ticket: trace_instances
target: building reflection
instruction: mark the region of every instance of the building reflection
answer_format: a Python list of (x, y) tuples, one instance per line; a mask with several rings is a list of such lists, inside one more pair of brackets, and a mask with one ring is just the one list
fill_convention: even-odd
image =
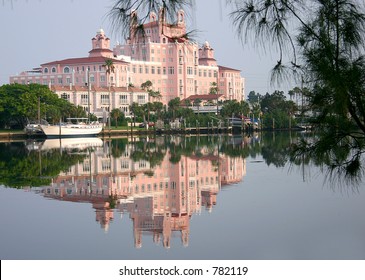
[(145, 159), (133, 160), (131, 156), (135, 148), (135, 144), (128, 143), (120, 156), (112, 156), (110, 142), (84, 151), (86, 158), (62, 172), (53, 180), (50, 186), (44, 187), (43, 193), (46, 197), (59, 200), (84, 203), (91, 203), (96, 212), (96, 220), (104, 230), (108, 230), (115, 213), (119, 213), (130, 218), (133, 223), (134, 244), (136, 248), (142, 247), (142, 235), (152, 236), (154, 242), (167, 248), (171, 247), (171, 240), (173, 232), (180, 232), (182, 245), (188, 246), (190, 231), (190, 218), (195, 214), (199, 214), (204, 208), (208, 211), (212, 211), (217, 202), (217, 195), (221, 189), (230, 184), (240, 182), (246, 174), (245, 158), (239, 157), (232, 157), (219, 153), (218, 145), (214, 147), (199, 146), (194, 154), (188, 155), (181, 155), (179, 161), (172, 161), (173, 154), (170, 149), (165, 149), (162, 161), (157, 166), (151, 166), (151, 162)]

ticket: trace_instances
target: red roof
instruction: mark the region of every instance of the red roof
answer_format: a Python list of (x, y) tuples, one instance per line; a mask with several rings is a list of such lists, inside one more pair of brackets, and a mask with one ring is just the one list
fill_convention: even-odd
[[(70, 90), (70, 86), (55, 85), (51, 85), (51, 90), (56, 91), (87, 91), (89, 87), (85, 86), (72, 86)], [(128, 87), (110, 87), (110, 91), (112, 92), (146, 92), (146, 91), (137, 87)], [(96, 87), (92, 85), (91, 87), (91, 91), (102, 92), (102, 91), (107, 92), (109, 91), (109, 88), (107, 87)]]
[(126, 62), (112, 58), (99, 56), (97, 57), (89, 57), (75, 58), (71, 58), (62, 60), (54, 61), (42, 64), (40, 65), (43, 66), (59, 64), (64, 65), (81, 64), (100, 63), (105, 63), (106, 58), (107, 59), (111, 59), (113, 62), (118, 63), (126, 63)]
[(113, 51), (109, 49), (101, 48), (97, 49), (94, 49), (90, 51), (89, 52), (89, 53), (102, 52), (106, 52), (113, 53)]
[(221, 97), (225, 95), (222, 94), (207, 94), (203, 95), (192, 95), (183, 100), (194, 100), (198, 99), (205, 100), (216, 100), (216, 99)]
[(199, 61), (216, 61), (216, 59), (212, 58), (199, 58)]
[(241, 72), (241, 70), (230, 68), (223, 66), (218, 66), (220, 71), (232, 71)]

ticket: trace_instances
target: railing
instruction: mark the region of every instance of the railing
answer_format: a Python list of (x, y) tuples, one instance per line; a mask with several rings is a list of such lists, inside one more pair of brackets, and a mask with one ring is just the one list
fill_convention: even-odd
[(188, 108), (191, 108), (194, 112), (195, 113), (216, 113), (218, 108), (218, 112), (222, 109), (222, 105), (218, 105), (218, 107), (215, 105), (211, 105), (207, 106), (192, 106)]

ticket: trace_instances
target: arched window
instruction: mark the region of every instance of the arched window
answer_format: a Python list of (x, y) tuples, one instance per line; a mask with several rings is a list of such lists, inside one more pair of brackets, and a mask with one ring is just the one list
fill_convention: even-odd
[(56, 68), (54, 67), (52, 67), (51, 72), (54, 73), (56, 72)]
[(66, 66), (65, 68), (64, 66), (64, 73), (70, 73), (70, 68)]
[(48, 68), (44, 68), (44, 73), (48, 73)]

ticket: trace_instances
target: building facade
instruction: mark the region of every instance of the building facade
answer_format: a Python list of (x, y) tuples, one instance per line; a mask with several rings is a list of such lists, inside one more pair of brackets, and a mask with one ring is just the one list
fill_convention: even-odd
[[(227, 100), (244, 100), (244, 79), (241, 75), (239, 70), (218, 65), (214, 55), (214, 50), (207, 41), (201, 46), (197, 43), (187, 38), (185, 15), (183, 11), (178, 11), (177, 22), (172, 24), (158, 18), (156, 14), (151, 14), (149, 23), (145, 24), (143, 37), (138, 33), (136, 27), (132, 25), (130, 31), (130, 35), (124, 44), (117, 44), (112, 50), (110, 46), (110, 40), (102, 29), (98, 30), (95, 36), (91, 39), (92, 47), (87, 57), (66, 59), (44, 63), (38, 68), (10, 77), (10, 83), (18, 83), (22, 84), (33, 83), (47, 85), (60, 96), (69, 96), (69, 100), (76, 105), (80, 105), (86, 108), (85, 99), (85, 88), (92, 93), (90, 111), (99, 116), (108, 108), (121, 108), (128, 116), (129, 112), (128, 105), (133, 101), (148, 102), (148, 94), (140, 88), (141, 84), (149, 80), (152, 84), (152, 90), (160, 92), (161, 97), (160, 101), (165, 104), (177, 97), (182, 100), (194, 95), (208, 95), (212, 86), (216, 85), (220, 94)], [(114, 67), (108, 75), (105, 66), (106, 60), (111, 60)], [(105, 98), (111, 100), (106, 105)], [(144, 99), (136, 96), (145, 95)]]

